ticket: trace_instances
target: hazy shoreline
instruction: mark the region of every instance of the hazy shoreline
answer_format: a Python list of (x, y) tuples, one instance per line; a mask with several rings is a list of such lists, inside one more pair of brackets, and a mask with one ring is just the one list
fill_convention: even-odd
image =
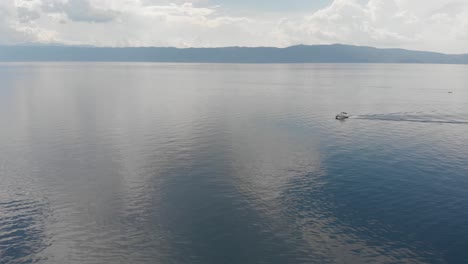
[(282, 63), (400, 63), (409, 64), (413, 63), (424, 64), (468, 64), (468, 54), (461, 54), (457, 55), (423, 51), (418, 51), (399, 49), (382, 49), (370, 47), (335, 44), (333, 45), (315, 45), (311, 46), (301, 45), (284, 48), (264, 47), (236, 47), (214, 48), (184, 48), (162, 47), (139, 47), (119, 48), (97, 47), (69, 46), (0, 46), (0, 62), (30, 62), (34, 61), (41, 62), (74, 62), (78, 61), (89, 62), (150, 62), (173, 63), (263, 63), (267, 64)]

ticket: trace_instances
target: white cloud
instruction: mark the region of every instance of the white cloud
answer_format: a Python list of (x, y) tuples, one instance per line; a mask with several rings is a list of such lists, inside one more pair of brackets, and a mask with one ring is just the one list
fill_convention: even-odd
[(468, 52), (468, 0), (456, 1), (428, 0), (336, 0), (326, 8), (305, 14), (290, 14), (281, 18), (280, 14), (237, 16), (220, 7), (210, 5), (208, 0), (188, 1), (144, 0), (17, 0), (0, 2), (0, 43), (7, 44), (27, 42), (36, 42), (97, 45), (102, 46), (176, 46), (181, 47), (194, 46), (198, 47), (229, 46), (287, 46), (297, 44), (315, 44), (340, 43), (386, 47), (396, 47), (438, 51), (454, 53)]
[(53, 39), (56, 33), (55, 32), (37, 25), (36, 21), (42, 16), (38, 10), (38, 8), (40, 1), (36, 0), (20, 1), (4, 1), (0, 2), (0, 44), (14, 44), (28, 42), (39, 42), (46, 43)]
[(66, 15), (71, 21), (80, 22), (91, 22), (98, 23), (109, 22), (115, 19), (118, 15), (118, 13), (110, 9), (107, 9), (104, 5), (104, 7), (95, 6), (94, 2), (90, 2), (90, 0), (75, 0), (61, 1), (56, 0), (54, 1), (44, 1), (41, 6), (43, 11), (50, 13), (61, 13)]

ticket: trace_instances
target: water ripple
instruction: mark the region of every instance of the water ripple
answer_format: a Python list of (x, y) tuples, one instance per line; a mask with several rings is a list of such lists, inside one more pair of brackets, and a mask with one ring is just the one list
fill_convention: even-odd
[[(0, 118), (3, 122), (0, 139), (0, 264), (19, 263), (321, 263), (463, 263), (467, 257), (468, 178), (466, 118), (468, 107), (466, 96), (467, 68), (435, 65), (252, 65), (133, 64), (3, 64), (0, 68)], [(359, 114), (342, 123), (334, 119), (334, 114), (343, 110)], [(440, 80), (455, 93), (442, 93)]]
[(381, 114), (377, 114), (355, 115), (349, 117), (352, 119), (377, 120), (378, 121), (397, 121), (410, 122), (429, 123), (452, 124), (468, 124), (468, 120), (457, 119), (453, 119), (453, 116), (437, 115), (431, 115), (420, 113), (411, 113), (405, 112), (407, 113), (399, 113)]

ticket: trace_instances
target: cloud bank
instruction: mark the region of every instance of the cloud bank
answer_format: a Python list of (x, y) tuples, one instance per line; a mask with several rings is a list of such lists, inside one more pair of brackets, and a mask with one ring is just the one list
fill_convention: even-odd
[(337, 43), (383, 47), (394, 47), (455, 53), (468, 53), (468, 0), (456, 1), (434, 0), (335, 0), (328, 6), (319, 10), (283, 13), (268, 13), (250, 12), (246, 15), (240, 15), (233, 11), (212, 4), (209, 0), (187, 1), (141, 0), (8, 0), (0, 2), (0, 44), (7, 45), (30, 43), (88, 45), (117, 47), (136, 46), (214, 47), (227, 46), (274, 46), (281, 47), (299, 44), (324, 44)]

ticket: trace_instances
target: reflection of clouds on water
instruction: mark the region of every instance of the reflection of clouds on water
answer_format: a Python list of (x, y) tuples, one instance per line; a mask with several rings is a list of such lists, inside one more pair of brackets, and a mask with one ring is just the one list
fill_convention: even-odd
[[(285, 127), (294, 129), (294, 126), (285, 126), (280, 129), (260, 125), (256, 123), (255, 128), (248, 128), (258, 133), (245, 133), (239, 132), (233, 140), (235, 146), (233, 152), (240, 155), (233, 157), (236, 174), (233, 184), (238, 186), (239, 191), (251, 199), (251, 204), (258, 212), (264, 227), (275, 233), (295, 250), (291, 258), (320, 259), (321, 264), (328, 261), (335, 263), (365, 263), (372, 262), (386, 263), (399, 262), (424, 263), (424, 259), (419, 255), (421, 251), (415, 251), (410, 244), (396, 240), (388, 240), (372, 230), (375, 226), (365, 226), (355, 227), (345, 219), (340, 219), (341, 215), (332, 213), (336, 208), (336, 202), (333, 198), (333, 193), (325, 189), (329, 179), (329, 172), (322, 162), (318, 143), (300, 131), (285, 130)], [(428, 253), (435, 261), (436, 257)], [(392, 232), (390, 226), (387, 232)], [(245, 125), (239, 128), (246, 129)]]
[[(418, 248), (418, 239), (401, 237), (401, 223), (392, 224), (372, 216), (397, 201), (398, 207), (405, 207), (401, 192), (384, 189), (392, 187), (392, 178), (385, 182), (376, 165), (368, 164), (377, 156), (395, 168), (423, 153), (435, 158), (438, 150), (450, 155), (449, 165), (461, 166), (466, 138), (462, 125), (446, 130), (436, 124), (379, 122), (379, 125), (362, 125), (366, 120), (335, 121), (336, 96), (356, 108), (353, 112), (386, 112), (368, 105), (356, 103), (355, 99), (369, 100), (360, 95), (360, 82), (370, 76), (361, 67), (373, 69), (387, 66), (305, 66), (304, 70), (290, 71), (304, 66), (174, 65), (143, 64), (129, 65), (100, 64), (92, 66), (81, 64), (60, 66), (49, 64), (23, 69), (16, 81), (10, 113), (0, 112), (9, 125), (0, 129), (0, 193), (1, 201), (16, 201), (38, 209), (26, 209), (22, 214), (32, 216), (24, 223), (31, 244), (19, 250), (29, 258), (44, 259), (44, 263), (178, 262), (183, 263), (280, 263), (308, 262), (327, 263), (420, 262), (426, 248)], [(14, 199), (3, 195), (20, 187), (33, 197)], [(349, 88), (355, 77), (345, 67), (366, 76)], [(420, 197), (417, 204), (422, 204), (424, 198), (418, 181), (413, 192)], [(15, 214), (1, 202), (2, 214)], [(394, 221), (408, 216), (396, 213), (388, 219)], [(399, 160), (391, 159), (397, 147)], [(454, 200), (447, 199), (443, 204), (456, 204)], [(385, 92), (400, 97), (391, 88)], [(361, 94), (372, 93), (366, 87)], [(375, 85), (381, 80), (373, 76)], [(372, 167), (373, 175), (365, 174)], [(451, 196), (449, 191), (440, 198)], [(386, 95), (375, 96), (387, 100)], [(391, 183), (384, 187), (378, 183)], [(374, 177), (376, 183), (368, 183)]]
[[(10, 126), (6, 126), (2, 131), (1, 140), (8, 140), (2, 144), (1, 160), (10, 170), (3, 174), (7, 181), (2, 185), (11, 188), (24, 188), (38, 196), (48, 197), (50, 210), (53, 217), (44, 228), (44, 232), (53, 237), (53, 242), (41, 251), (41, 256), (45, 256), (50, 263), (84, 263), (107, 259), (111, 262), (126, 259), (137, 260), (146, 256), (139, 256), (136, 248), (145, 246), (148, 229), (141, 228), (141, 223), (135, 215), (135, 211), (145, 206), (139, 203), (134, 211), (125, 209), (127, 202), (134, 205), (139, 201), (125, 196), (125, 177), (120, 170), (120, 146), (115, 140), (125, 135), (113, 121), (112, 116), (126, 111), (115, 103), (117, 99), (123, 100), (122, 96), (115, 96), (111, 93), (105, 94), (109, 101), (92, 100), (104, 93), (92, 79), (100, 75), (99, 71), (83, 71), (87, 78), (66, 69), (61, 72), (61, 78), (56, 78), (54, 71), (61, 70), (53, 65), (34, 68), (24, 76), (18, 74), (15, 89), (15, 114)], [(31, 250), (29, 258), (36, 258), (37, 253)], [(147, 259), (155, 259), (152, 251), (145, 251), (150, 254)], [(97, 111), (103, 107), (104, 111)], [(114, 86), (109, 84), (108, 89)]]
[[(278, 201), (284, 193), (290, 188), (294, 188), (293, 183), (304, 178), (306, 174), (317, 181), (311, 188), (320, 188), (320, 176), (325, 174), (321, 165), (320, 156), (316, 143), (306, 138), (296, 134), (292, 137), (275, 128), (256, 124), (251, 127), (241, 126), (237, 126), (241, 129), (246, 131), (237, 130), (232, 141), (234, 157), (234, 165), (238, 171), (238, 174), (234, 181), (239, 181), (239, 187), (241, 192), (245, 192), (256, 197), (259, 202)], [(255, 130), (255, 134), (250, 132)]]

